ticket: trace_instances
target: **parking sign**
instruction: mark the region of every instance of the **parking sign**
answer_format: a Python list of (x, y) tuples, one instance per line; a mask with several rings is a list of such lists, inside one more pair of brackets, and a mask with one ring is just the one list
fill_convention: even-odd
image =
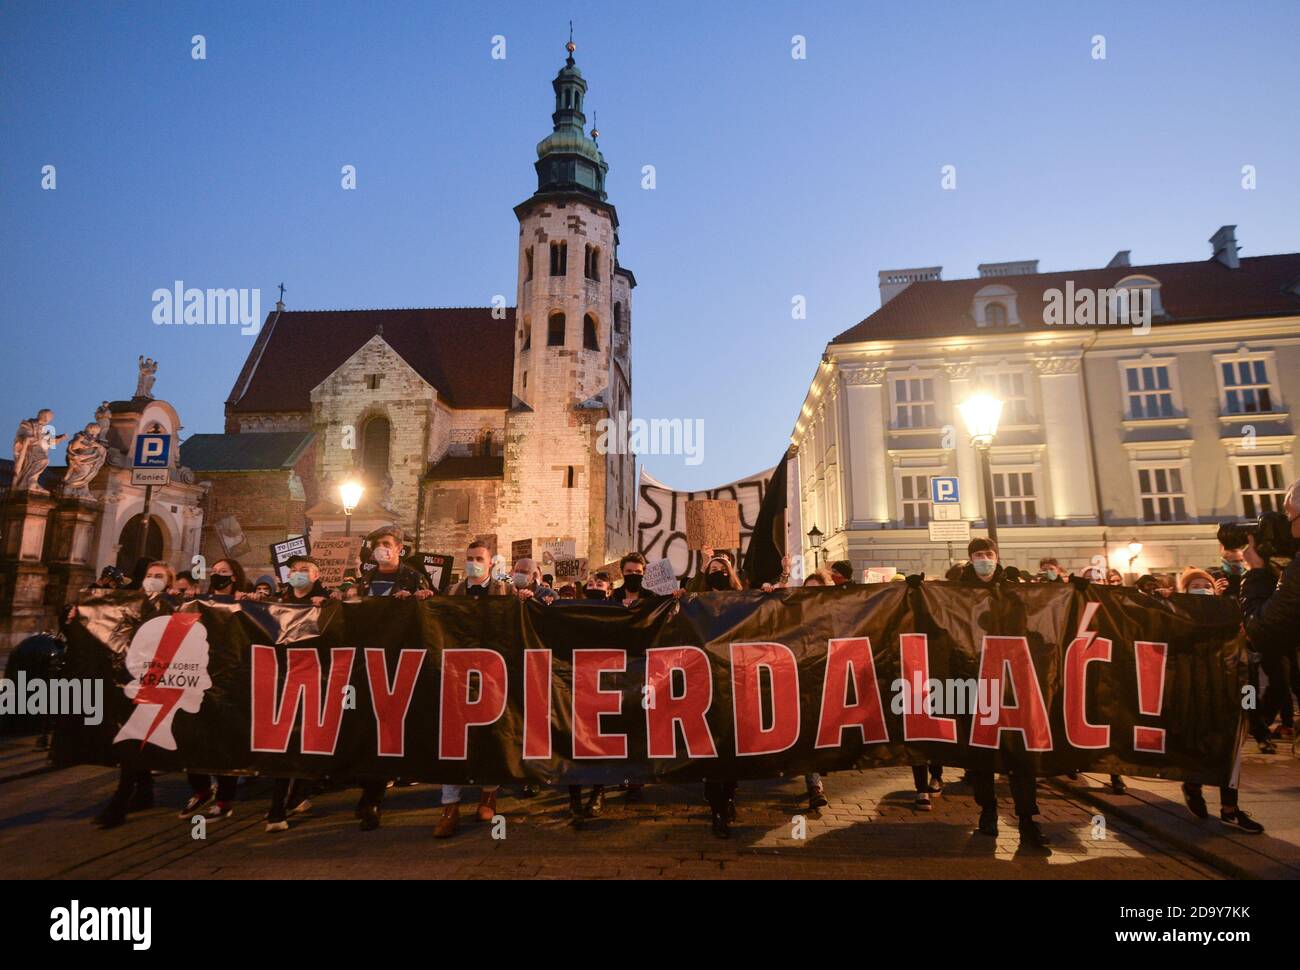
[(930, 482), (932, 504), (950, 504), (959, 502), (958, 479), (954, 477), (931, 477)]
[(164, 434), (140, 434), (136, 436), (133, 463), (133, 468), (167, 468), (169, 464), (169, 455), (171, 439), (170, 435)]

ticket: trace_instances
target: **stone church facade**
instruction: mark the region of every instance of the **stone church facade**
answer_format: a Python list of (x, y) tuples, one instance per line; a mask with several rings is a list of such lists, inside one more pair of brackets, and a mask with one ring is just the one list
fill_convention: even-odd
[[(635, 456), (598, 450), (601, 419), (631, 412), (631, 294), (636, 278), (618, 262), (618, 218), (605, 193), (606, 163), (581, 109), (587, 87), (570, 51), (554, 82), (553, 132), (537, 146), (537, 192), (516, 206), (518, 282), (515, 307), (315, 311), (289, 311), (281, 301), (268, 317), (226, 401), (225, 435), (192, 435), (185, 446), (194, 454), (250, 453), (215, 438), (296, 432), (304, 437), (294, 460), (309, 456), (310, 471), (302, 477), (306, 524), (313, 538), (345, 531), (338, 484), (354, 476), (365, 481), (366, 494), (351, 519), (354, 534), (391, 522), (402, 526), (421, 550), (461, 556), (471, 538), (483, 537), (508, 557), (512, 540), (573, 539), (577, 556), (601, 564), (634, 548)], [(250, 553), (252, 569), (270, 557), (260, 543)], [(303, 525), (288, 520), (281, 530), (287, 535)], [(208, 464), (199, 473), (223, 470)]]

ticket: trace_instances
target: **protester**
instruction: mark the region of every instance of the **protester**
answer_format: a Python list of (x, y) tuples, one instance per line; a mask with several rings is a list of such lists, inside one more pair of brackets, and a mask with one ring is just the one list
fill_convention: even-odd
[(358, 582), (359, 596), (392, 596), (399, 599), (413, 596), (417, 599), (425, 599), (434, 595), (427, 573), (403, 563), (401, 558), (404, 542), (404, 531), (395, 524), (374, 530), (367, 539), (374, 568), (365, 569)]
[(287, 587), (279, 596), (279, 602), (321, 606), (331, 596), (330, 591), (321, 583), (319, 563), (312, 556), (296, 555), (289, 559), (287, 566), (289, 573)]
[[(483, 541), (473, 540), (467, 550), (465, 564), (466, 578), (462, 580), (450, 591), (450, 595), (477, 597), (519, 595), (512, 584), (493, 578), (491, 574), (492, 557), (488, 546)], [(441, 789), (442, 814), (434, 829), (434, 838), (450, 838), (459, 831), (462, 787), (458, 785), (442, 784)], [(482, 786), (477, 813), (478, 821), (490, 822), (496, 814), (496, 799), (499, 786)]]
[(1065, 582), (1058, 560), (1052, 557), (1044, 557), (1039, 560), (1039, 573), (1038, 582), (1061, 583)]
[[(1039, 812), (1036, 800), (1036, 779), (1033, 772), (1023, 767), (1013, 767), (1007, 772), (1018, 820), (1021, 844), (1040, 848), (1049, 844), (1050, 840), (1041, 830), (1034, 818)], [(988, 538), (978, 537), (971, 540), (968, 546), (969, 563), (962, 571), (959, 583), (976, 586), (984, 585), (993, 586), (1001, 583), (1003, 571), (995, 543)], [(995, 838), (998, 833), (998, 809), (993, 769), (973, 769), (967, 772), (967, 777), (974, 789), (974, 797), (981, 809), (978, 832)], [(1007, 761), (1014, 762), (1017, 758), (1004, 751)]]
[(273, 598), (277, 586), (276, 581), (273, 577), (268, 574), (263, 574), (257, 578), (253, 585), (253, 591), (250, 598), (257, 600), (269, 600)]
[(198, 595), (199, 585), (190, 571), (177, 572), (173, 588), (173, 596), (180, 601), (188, 601), (193, 599)]
[(225, 558), (219, 560), (211, 566), (208, 572), (208, 593), (200, 598), (214, 602), (232, 603), (247, 595), (247, 581), (244, 567), (237, 560)]
[(854, 575), (852, 563), (847, 560), (840, 560), (832, 564), (831, 568), (831, 572), (835, 585), (854, 585)]
[(540, 569), (532, 558), (521, 558), (515, 562), (511, 579), (516, 592), (521, 600), (533, 598), (545, 606), (557, 599), (557, 592), (544, 582)]

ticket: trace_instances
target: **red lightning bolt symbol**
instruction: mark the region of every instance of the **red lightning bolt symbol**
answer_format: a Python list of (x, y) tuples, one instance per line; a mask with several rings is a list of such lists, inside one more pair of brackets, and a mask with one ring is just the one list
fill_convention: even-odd
[[(150, 668), (158, 672), (158, 677), (169, 668), (183, 640), (199, 617), (196, 613), (174, 614), (170, 617), (157, 646)], [(142, 683), (134, 699), (135, 704), (151, 703), (160, 705), (159, 711), (141, 742), (142, 749), (154, 732), (184, 695), (184, 689)]]

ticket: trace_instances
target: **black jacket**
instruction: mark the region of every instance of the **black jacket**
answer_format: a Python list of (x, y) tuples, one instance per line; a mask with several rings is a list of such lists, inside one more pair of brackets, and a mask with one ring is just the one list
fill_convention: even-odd
[(312, 598), (318, 596), (328, 598), (331, 592), (318, 579), (303, 597), (295, 597), (295, 592), (291, 586), (275, 599), (281, 603), (296, 603), (302, 605), (311, 605)]
[[(656, 603), (666, 598), (666, 597), (643, 588), (639, 593), (636, 601), (638, 605), (642, 602), (652, 603)], [(619, 586), (613, 593), (610, 600), (619, 604), (620, 606), (625, 605), (625, 590), (623, 586)]]
[(1280, 655), (1300, 646), (1300, 557), (1296, 557), (1282, 572), (1280, 580), (1276, 580), (1272, 567), (1252, 568), (1242, 580), (1238, 601), (1243, 615), (1245, 630), (1254, 650), (1262, 654)]
[(414, 593), (419, 590), (432, 588), (427, 573), (403, 564), (393, 573), (382, 573), (378, 567), (364, 571), (358, 582), (358, 588), (360, 596), (389, 595), (402, 591)]

